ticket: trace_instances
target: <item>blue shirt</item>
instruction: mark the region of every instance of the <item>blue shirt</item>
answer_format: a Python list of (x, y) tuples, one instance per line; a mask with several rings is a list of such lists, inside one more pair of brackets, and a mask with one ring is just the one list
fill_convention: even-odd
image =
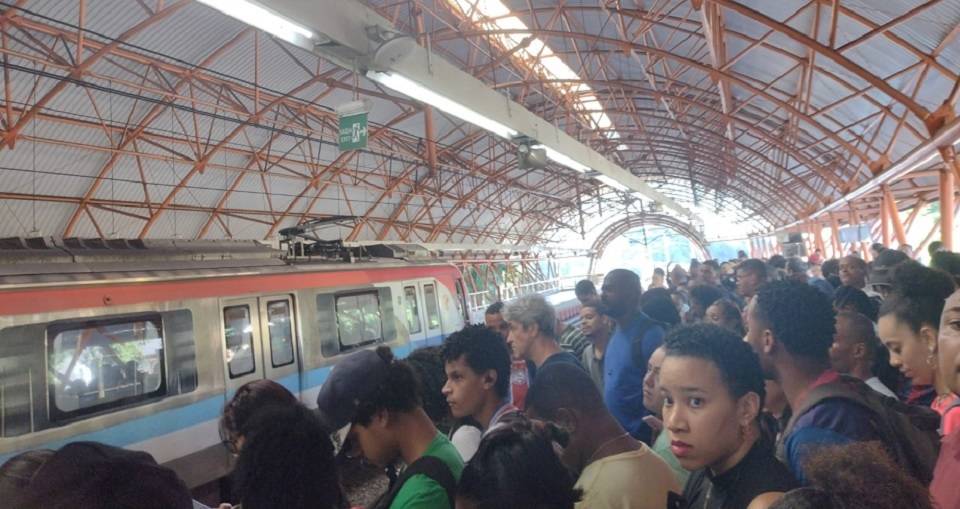
[(835, 291), (833, 287), (829, 282), (824, 279), (820, 278), (808, 278), (808, 284), (816, 288), (829, 298), (832, 299)]
[(853, 442), (877, 440), (881, 438), (873, 426), (873, 417), (869, 410), (855, 403), (837, 398), (823, 401), (798, 417), (790, 434), (784, 441), (787, 463), (799, 482), (803, 485), (807, 485), (802, 466), (814, 451), (823, 446), (847, 444)]
[[(651, 319), (641, 312), (624, 330), (618, 324), (604, 354), (604, 400), (607, 407), (623, 428), (635, 438), (650, 443), (651, 431), (642, 418), (649, 414), (643, 405), (643, 381), (648, 361), (653, 352), (663, 343), (664, 331), (660, 325), (650, 325)], [(642, 359), (635, 363), (633, 359), (633, 346), (638, 335), (646, 325), (646, 330), (643, 337), (639, 339)]]

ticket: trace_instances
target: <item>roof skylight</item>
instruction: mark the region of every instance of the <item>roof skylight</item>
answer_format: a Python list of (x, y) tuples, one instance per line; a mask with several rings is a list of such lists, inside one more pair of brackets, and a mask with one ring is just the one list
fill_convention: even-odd
[[(529, 65), (545, 79), (557, 81), (548, 85), (573, 98), (575, 107), (588, 119), (592, 126), (610, 140), (618, 140), (620, 136), (596, 95), (588, 84), (582, 82), (582, 78), (558, 56), (539, 37), (534, 37), (529, 28), (521, 19), (512, 15), (508, 7), (499, 0), (447, 0), (480, 27), (491, 32), (503, 31), (508, 33), (494, 33), (490, 35), (502, 45), (507, 52), (511, 52)], [(616, 150), (626, 150), (628, 146), (618, 143)], [(525, 40), (529, 40), (524, 47)]]

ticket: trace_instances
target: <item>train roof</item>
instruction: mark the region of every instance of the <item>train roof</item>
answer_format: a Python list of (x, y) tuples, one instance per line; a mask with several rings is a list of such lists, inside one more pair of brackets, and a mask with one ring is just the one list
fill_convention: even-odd
[(0, 288), (76, 283), (147, 282), (151, 281), (304, 272), (360, 270), (371, 268), (405, 267), (431, 265), (450, 265), (446, 260), (425, 257), (410, 246), (385, 245), (363, 250), (367, 256), (330, 257), (292, 254), (254, 240), (152, 240), (53, 238), (0, 238)]

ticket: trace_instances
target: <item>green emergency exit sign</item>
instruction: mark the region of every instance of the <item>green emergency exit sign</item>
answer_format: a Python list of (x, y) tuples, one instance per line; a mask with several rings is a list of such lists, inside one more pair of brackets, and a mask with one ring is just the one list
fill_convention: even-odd
[(367, 112), (339, 116), (339, 149), (342, 151), (361, 149), (367, 146), (368, 133), (367, 118)]

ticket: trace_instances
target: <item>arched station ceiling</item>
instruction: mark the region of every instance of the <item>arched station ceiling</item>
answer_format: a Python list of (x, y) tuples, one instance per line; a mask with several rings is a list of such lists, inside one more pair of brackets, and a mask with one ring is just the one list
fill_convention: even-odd
[(706, 259), (710, 258), (707, 243), (702, 234), (689, 225), (670, 216), (661, 214), (634, 214), (628, 215), (605, 226), (594, 239), (591, 248), (590, 268), (588, 273), (593, 274), (594, 268), (602, 257), (607, 247), (615, 240), (631, 231), (649, 226), (658, 226), (667, 228), (676, 232), (688, 240), (698, 251), (697, 256)]
[[(582, 218), (624, 211), (630, 201), (596, 180), (554, 164), (543, 170), (518, 170), (515, 146), (197, 3), (187, 0), (21, 0), (0, 6), (0, 54), (3, 60), (3, 97), (0, 107), (0, 236), (208, 238), (270, 238), (286, 226), (333, 215), (357, 216), (357, 221), (327, 233), (351, 240), (401, 240), (411, 242), (536, 244), (581, 231)], [(722, 212), (758, 231), (794, 223), (843, 198), (935, 138), (943, 125), (953, 125), (960, 88), (960, 0), (701, 0), (505, 1), (509, 14), (493, 18), (478, 16), (476, 9), (492, 0), (372, 0), (365, 3), (428, 48), (554, 124), (685, 205)], [(335, 107), (357, 97), (372, 102), (370, 143), (366, 150), (338, 153)], [(935, 169), (944, 163), (930, 158), (890, 189), (901, 207), (937, 200)], [(575, 74), (561, 78), (544, 70), (544, 61), (525, 50), (533, 47), (562, 61)], [(863, 220), (877, 217), (879, 188), (850, 205)], [(609, 123), (597, 123), (597, 112), (605, 113)], [(950, 145), (942, 153), (955, 166)]]

